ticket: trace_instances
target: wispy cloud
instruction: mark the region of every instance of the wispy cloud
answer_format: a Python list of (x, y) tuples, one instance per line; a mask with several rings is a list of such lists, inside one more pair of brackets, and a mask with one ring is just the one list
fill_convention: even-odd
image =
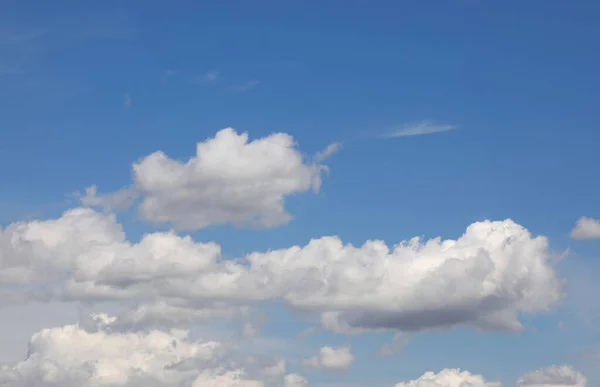
[(384, 134), (383, 137), (388, 138), (392, 138), (425, 135), (444, 132), (450, 131), (456, 129), (458, 125), (446, 124), (438, 124), (428, 120), (423, 121), (404, 125), (401, 129), (394, 130)]
[(317, 162), (321, 162), (327, 159), (340, 150), (342, 146), (342, 144), (338, 142), (334, 142), (334, 143), (329, 144), (324, 150), (316, 153), (314, 159)]
[(127, 93), (124, 95), (123, 104), (126, 109), (129, 109), (131, 106), (132, 102), (131, 97), (129, 93)]
[(195, 78), (195, 81), (201, 83), (209, 83), (217, 81), (220, 77), (220, 72), (217, 70), (212, 70)]
[(259, 84), (259, 80), (254, 80), (238, 85), (230, 87), (230, 91), (235, 92), (239, 92), (237, 93), (249, 91), (251, 89), (255, 87)]

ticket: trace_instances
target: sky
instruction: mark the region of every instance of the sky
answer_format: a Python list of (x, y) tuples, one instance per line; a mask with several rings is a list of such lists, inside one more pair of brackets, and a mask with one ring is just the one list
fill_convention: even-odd
[(598, 19), (600, 4), (594, 1), (334, 1), (161, 1), (45, 2), (0, 0), (0, 387), (116, 387), (120, 386), (243, 387), (591, 387), (600, 385), (600, 281), (599, 130)]

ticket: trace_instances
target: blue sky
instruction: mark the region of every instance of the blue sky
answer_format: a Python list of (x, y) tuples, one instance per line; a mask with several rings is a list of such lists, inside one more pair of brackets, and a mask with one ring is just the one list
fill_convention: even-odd
[[(555, 312), (523, 317), (526, 330), (520, 334), (484, 333), (466, 327), (414, 334), (408, 345), (392, 358), (373, 358), (369, 354), (394, 334), (350, 337), (321, 332), (306, 337), (307, 352), (323, 344), (340, 345), (350, 343), (358, 359), (345, 374), (331, 374), (290, 365), (312, 381), (375, 386), (415, 379), (428, 370), (459, 367), (511, 385), (521, 373), (556, 364), (571, 364), (586, 374), (592, 385), (600, 382), (596, 359), (583, 359), (578, 353), (600, 349), (594, 298), (599, 241), (579, 241), (568, 238), (579, 216), (600, 217), (598, 168), (600, 160), (598, 49), (600, 4), (593, 1), (426, 1), (412, 2), (305, 1), (207, 2), (54, 2), (4, 1), (0, 4), (0, 148), (0, 225), (23, 220), (55, 218), (78, 203), (67, 196), (95, 183), (105, 193), (131, 184), (131, 164), (159, 149), (177, 161), (193, 157), (196, 144), (229, 126), (257, 140), (277, 131), (291, 134), (304, 154), (312, 155), (334, 142), (342, 143), (341, 151), (329, 158), (320, 193), (289, 195), (284, 204), (294, 220), (280, 227), (259, 230), (220, 224), (190, 232), (197, 241), (217, 241), (228, 256), (306, 244), (311, 238), (332, 235), (359, 246), (368, 239), (385, 240), (389, 246), (415, 236), (457, 239), (476, 221), (513, 219), (534, 234), (548, 236), (552, 253), (573, 252), (556, 266), (559, 277), (568, 279), (567, 297)], [(309, 326), (280, 305), (263, 305), (270, 316), (263, 335), (290, 338)], [(145, 233), (169, 228), (143, 222), (133, 209), (116, 215), (131, 240), (136, 241)], [(456, 126), (451, 130), (427, 135), (387, 138), (380, 135), (423, 123)], [(307, 355), (285, 347), (290, 359)]]

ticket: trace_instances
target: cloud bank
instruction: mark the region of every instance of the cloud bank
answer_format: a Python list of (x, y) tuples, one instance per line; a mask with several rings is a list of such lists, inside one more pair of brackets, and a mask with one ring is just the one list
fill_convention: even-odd
[[(93, 185), (80, 198), (83, 206), (69, 209), (57, 218), (15, 222), (0, 229), (0, 306), (65, 300), (93, 306), (106, 302), (130, 307), (110, 315), (97, 313), (74, 324), (42, 330), (31, 337), (27, 359), (0, 368), (0, 386), (21, 387), (120, 386), (237, 387), (308, 387), (308, 379), (289, 370), (289, 361), (281, 356), (235, 355), (230, 341), (193, 339), (188, 328), (199, 322), (241, 320), (247, 337), (255, 336), (259, 330), (252, 318), (252, 307), (269, 302), (282, 303), (315, 319), (325, 330), (349, 336), (370, 332), (395, 332), (395, 340), (379, 354), (390, 356), (403, 347), (408, 332), (468, 326), (484, 331), (515, 332), (522, 330), (521, 314), (551, 311), (564, 297), (563, 282), (556, 274), (545, 237), (534, 235), (511, 219), (474, 222), (456, 239), (416, 237), (389, 245), (380, 240), (367, 240), (359, 246), (351, 244), (334, 235), (318, 236), (304, 244), (274, 250), (256, 251), (226, 259), (219, 244), (172, 232), (148, 232), (135, 242), (129, 238), (114, 212), (134, 205), (148, 224), (171, 225), (180, 230), (196, 230), (215, 225), (274, 227), (288, 223), (292, 217), (284, 206), (287, 196), (310, 191), (319, 192), (326, 166), (321, 163), (340, 148), (334, 143), (309, 161), (289, 134), (278, 133), (250, 141), (248, 135), (229, 128), (196, 145), (196, 154), (183, 163), (158, 150), (132, 164), (132, 184), (114, 193), (100, 194)], [(469, 372), (451, 369), (426, 373), (415, 380), (397, 383), (396, 387), (458, 387), (499, 386)], [(298, 363), (307, 367), (327, 371), (345, 371), (358, 361), (349, 345), (339, 347), (323, 346)], [(585, 377), (569, 367), (552, 367), (521, 376), (519, 386), (586, 386)]]

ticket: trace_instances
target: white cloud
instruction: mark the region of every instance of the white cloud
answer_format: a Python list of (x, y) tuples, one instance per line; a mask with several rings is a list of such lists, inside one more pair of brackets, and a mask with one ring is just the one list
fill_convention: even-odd
[[(438, 238), (426, 241), (415, 238), (390, 248), (383, 241), (368, 241), (361, 247), (345, 245), (335, 236), (312, 240), (307, 246), (249, 254), (250, 273), (269, 287), (278, 288), (282, 298), (290, 304), (300, 309), (324, 312), (323, 323), (327, 329), (349, 333), (358, 333), (363, 329), (377, 330), (388, 329), (411, 331), (468, 324), (487, 330), (518, 331), (522, 328), (516, 313), (549, 309), (562, 299), (562, 281), (557, 279), (549, 258), (546, 237), (532, 237), (527, 230), (510, 220), (496, 222), (486, 221), (472, 224), (458, 240), (442, 240)], [(196, 293), (194, 285), (185, 290)]]
[(283, 387), (307, 387), (310, 385), (309, 384), (308, 380), (304, 377), (298, 374), (292, 373), (294, 374), (289, 374), (284, 377), (284, 380)]
[(326, 168), (320, 164), (306, 164), (292, 137), (281, 132), (248, 142), (248, 133), (237, 134), (231, 127), (218, 132), (215, 137), (197, 144), (196, 156), (184, 163), (172, 159), (159, 151), (145, 157), (133, 166), (135, 185), (143, 198), (139, 208), (140, 214), (151, 223), (170, 223), (181, 229), (197, 229), (219, 224), (252, 225), (262, 227), (273, 227), (289, 222), (292, 216), (284, 210), (284, 197), (312, 189), (318, 191), (321, 184), (321, 171)]
[(320, 189), (322, 172), (329, 169), (320, 163), (340, 149), (340, 144), (332, 143), (322, 152), (316, 154), (313, 162), (309, 162), (297, 148), (297, 144), (292, 137), (284, 133), (275, 133), (268, 136), (250, 141), (247, 133), (238, 133), (230, 127), (218, 132), (215, 136), (197, 144), (196, 155), (185, 162), (177, 161), (158, 151), (144, 157), (133, 165), (134, 179), (133, 185), (111, 193), (99, 194), (97, 186), (92, 185), (83, 192), (74, 194), (84, 206), (104, 209), (109, 212), (128, 208), (141, 198), (138, 209), (143, 219), (155, 224), (167, 223), (179, 229), (194, 230), (214, 225), (231, 224), (238, 226), (269, 228), (288, 223), (293, 217), (285, 210), (284, 201), (287, 196), (312, 190), (317, 193)]
[[(265, 300), (282, 300), (296, 308), (322, 315), (322, 324), (327, 329), (348, 334), (357, 334), (367, 330), (415, 331), (466, 324), (487, 330), (516, 331), (522, 329), (517, 313), (549, 310), (562, 299), (562, 281), (556, 278), (548, 252), (546, 237), (534, 237), (524, 228), (509, 220), (498, 222), (485, 221), (471, 224), (458, 240), (433, 239), (428, 241), (413, 238), (390, 248), (383, 241), (368, 241), (360, 247), (342, 243), (338, 237), (324, 237), (313, 240), (306, 245), (264, 252), (255, 252), (236, 260), (222, 260), (220, 246), (212, 242), (198, 243), (188, 236), (182, 237), (170, 232), (157, 232), (144, 235), (138, 243), (130, 243), (113, 216), (81, 208), (68, 211), (56, 220), (14, 223), (0, 233), (0, 283), (17, 285), (46, 284), (51, 293), (26, 293), (28, 297), (56, 297), (68, 300), (126, 300), (142, 303), (137, 312), (122, 318), (136, 325), (151, 321), (167, 323), (167, 316), (173, 316), (174, 322), (238, 314), (235, 308)], [(19, 288), (12, 293), (20, 297)]]
[(332, 143), (327, 146), (323, 151), (317, 153), (314, 158), (316, 162), (321, 162), (327, 159), (336, 153), (341, 149), (342, 145), (341, 143)]
[[(76, 324), (42, 330), (33, 335), (30, 341), (27, 359), (11, 365), (0, 365), (0, 386), (15, 387), (177, 387), (259, 387), (285, 384), (298, 379), (285, 376), (285, 360), (277, 357), (269, 362), (254, 362), (259, 371), (253, 376), (237, 364), (227, 344), (223, 342), (191, 340), (187, 331), (174, 329), (166, 331), (153, 329), (140, 331), (120, 332), (113, 329), (117, 318), (98, 313), (86, 321)], [(289, 383), (289, 387), (305, 385)]]
[(115, 192), (104, 194), (98, 194), (97, 187), (96, 185), (92, 185), (85, 189), (85, 194), (75, 193), (75, 195), (85, 207), (99, 207), (108, 212), (123, 210), (129, 208), (139, 196), (134, 187), (123, 188)]
[(580, 217), (577, 221), (576, 225), (572, 230), (570, 234), (571, 238), (582, 240), (600, 239), (600, 221), (592, 218), (586, 217)]
[(321, 347), (317, 355), (303, 360), (303, 365), (310, 367), (331, 371), (344, 371), (348, 369), (354, 361), (354, 356), (349, 345), (335, 348), (327, 346)]
[(417, 379), (406, 382), (397, 383), (394, 387), (502, 387), (499, 383), (486, 382), (481, 375), (474, 375), (466, 371), (462, 371), (459, 369), (445, 369), (437, 373), (431, 372), (427, 372)]
[[(177, 386), (194, 377), (201, 371), (208, 371), (215, 377), (219, 372), (216, 362), (220, 359), (221, 344), (213, 341), (203, 342), (193, 342), (189, 340), (185, 331), (151, 331), (143, 333), (112, 333), (108, 330), (98, 330), (90, 333), (77, 324), (57, 328), (45, 329), (35, 334), (31, 339), (27, 359), (11, 367), (4, 366), (0, 373), (0, 385), (3, 380), (8, 385), (17, 387), (34, 386), (89, 387), (112, 386)], [(100, 326), (110, 326), (112, 318), (99, 314), (96, 318)]]
[(444, 132), (453, 130), (457, 128), (457, 125), (443, 124), (436, 124), (428, 120), (417, 123), (404, 125), (404, 127), (400, 129), (392, 131), (384, 135), (384, 137), (390, 138), (425, 135)]
[(517, 382), (517, 387), (587, 387), (587, 378), (571, 366), (552, 366), (522, 375)]

